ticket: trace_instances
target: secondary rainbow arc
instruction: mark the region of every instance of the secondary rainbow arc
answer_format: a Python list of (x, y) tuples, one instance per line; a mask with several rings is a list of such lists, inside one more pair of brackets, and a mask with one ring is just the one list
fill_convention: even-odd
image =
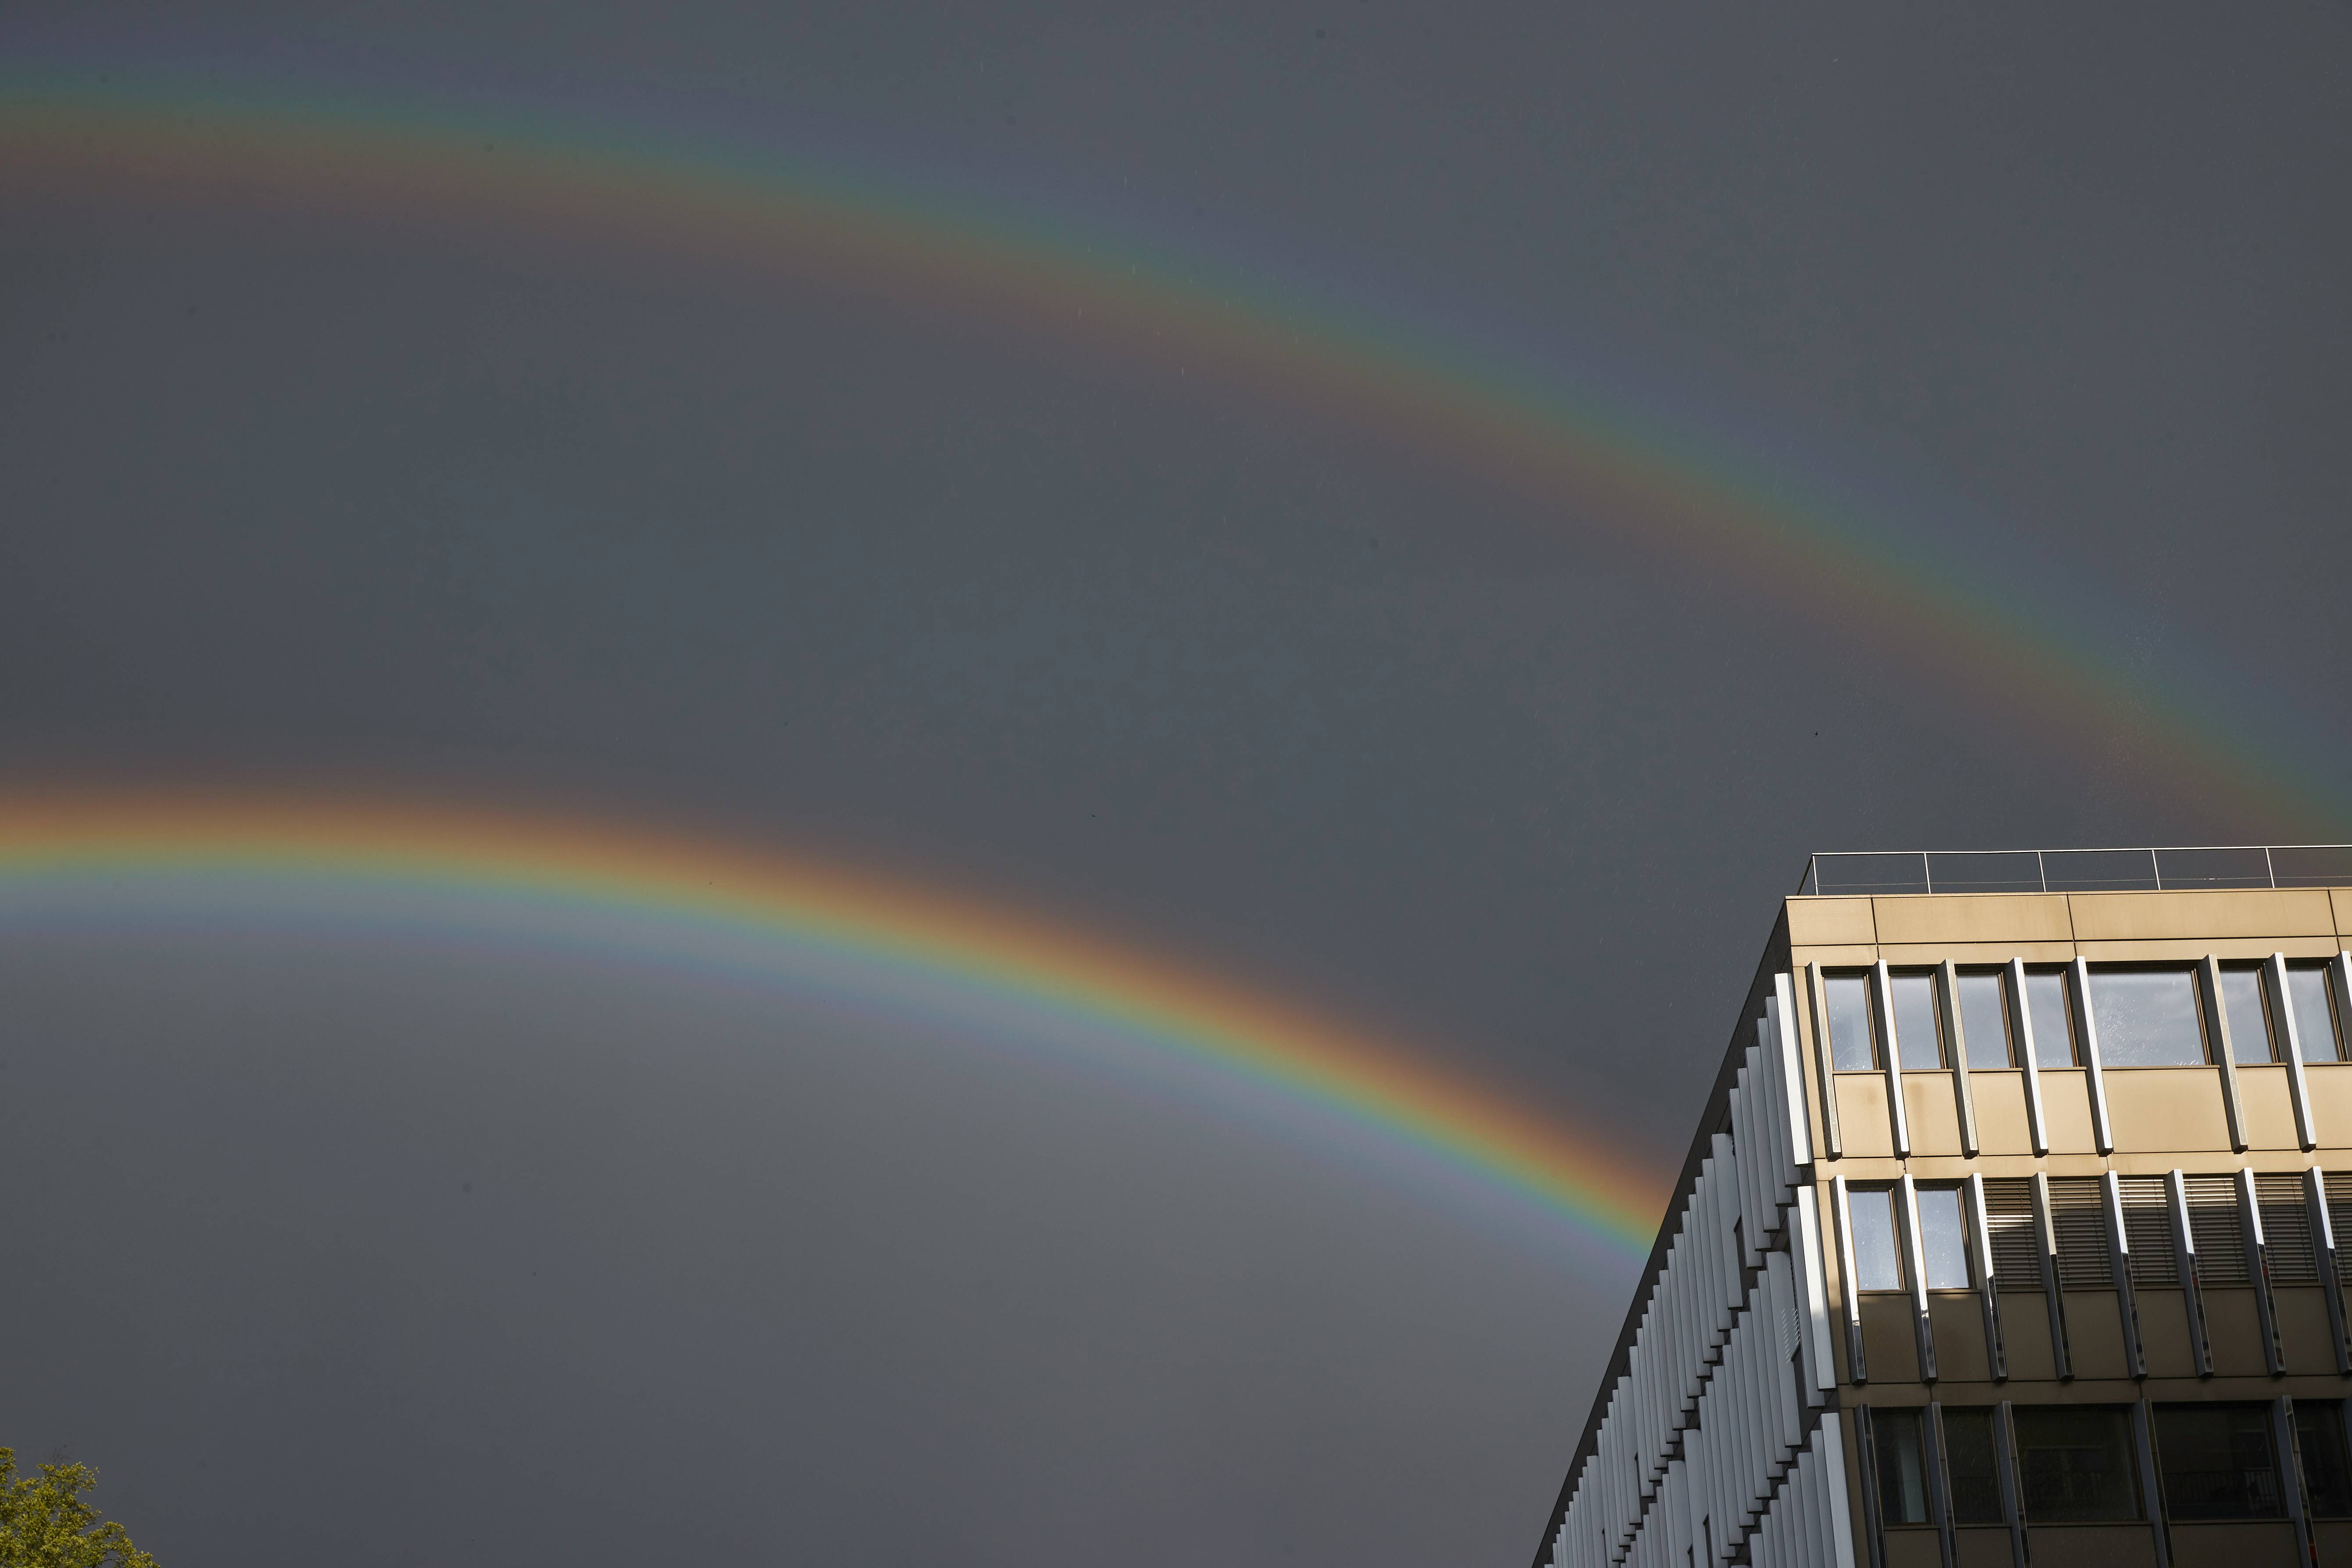
[(1502, 368), (1461, 347), (1326, 309), (1311, 299), (1200, 271), (913, 188), (823, 169), (391, 98), (227, 91), (28, 65), (0, 78), (0, 177), (148, 178), (387, 214), (551, 230), (740, 265), (824, 271), (855, 288), (898, 288), (924, 299), (1013, 309), (1026, 323), (1274, 384), (1396, 433), (1415, 445), (1748, 579), (1792, 605), (1833, 597), (1894, 645), (2100, 749), (2116, 743), (2160, 757), (2165, 770), (2273, 815), (2334, 827), (2352, 813), (2339, 771), (2297, 759), (2244, 712), (2184, 695), (1961, 569), (1629, 416), (1604, 396)]
[(1628, 1260), (1644, 1255), (1654, 1232), (1664, 1180), (1606, 1144), (1517, 1107), (1425, 1058), (1208, 973), (1002, 907), (840, 867), (639, 827), (531, 814), (377, 799), (89, 792), (0, 795), (0, 925), (60, 925), (67, 904), (85, 911), (157, 881), (205, 895), (278, 900), (309, 913), (320, 889), (366, 902), (400, 890), (624, 916), (646, 933), (623, 957), (656, 964), (663, 928), (685, 924), (743, 942), (815, 949), (864, 964), (877, 981), (896, 970), (1139, 1045), (1174, 1066), (1211, 1073), (1223, 1085), (1341, 1117), (1377, 1134), (1389, 1149), (1439, 1163), (1566, 1220)]

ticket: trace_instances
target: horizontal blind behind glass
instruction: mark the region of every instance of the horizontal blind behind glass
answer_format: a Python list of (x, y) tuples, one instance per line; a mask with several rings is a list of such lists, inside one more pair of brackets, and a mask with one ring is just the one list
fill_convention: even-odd
[(1990, 1248), (1993, 1257), (1996, 1288), (2003, 1291), (2042, 1290), (2040, 1247), (2035, 1227), (2031, 1178), (1986, 1178), (1984, 1184)]
[(2311, 1285), (2318, 1282), (2308, 1212), (2304, 1198), (2304, 1179), (2295, 1173), (2260, 1173), (2254, 1177), (2271, 1277), (2276, 1285)]
[(2110, 1288), (2114, 1285), (2102, 1197), (2098, 1179), (2065, 1177), (2049, 1180), (2051, 1207), (2055, 1232), (2060, 1283), (2064, 1289)]
[(2187, 1175), (2186, 1182), (2190, 1229), (2197, 1255), (2200, 1282), (2208, 1285), (2242, 1285), (2249, 1280), (2235, 1180), (2224, 1174)]

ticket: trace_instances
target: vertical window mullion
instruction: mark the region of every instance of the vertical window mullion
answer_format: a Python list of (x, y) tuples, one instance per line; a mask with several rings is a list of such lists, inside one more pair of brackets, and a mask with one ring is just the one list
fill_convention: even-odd
[(1940, 1403), (1931, 1400), (1926, 1409), (1922, 1422), (1922, 1464), (1925, 1470), (1930, 1519), (1937, 1531), (1943, 1568), (1955, 1568), (1954, 1522), (1946, 1436)]
[(2217, 957), (2208, 953), (2196, 966), (2196, 982), (2205, 1028), (2209, 1059), (2219, 1068), (2229, 1138), (2233, 1152), (2244, 1152), (2248, 1144), (2234, 1051), (2221, 989), (2222, 975)]
[(2029, 1562), (2021, 1469), (2019, 1459), (2012, 1402), (2003, 1399), (1994, 1409), (1994, 1432), (1996, 1458), (2004, 1519), (2011, 1535), (2013, 1563), (2021, 1566)]
[(2116, 1291), (2129, 1376), (2139, 1378), (2146, 1376), (2146, 1364), (2138, 1326), (2136, 1298), (2129, 1269), (2129, 1241), (2122, 1205), (2120, 1184), (2117, 1175), (2110, 1170), (2098, 1179), (2105, 1216), (2113, 1288)]
[(2280, 1025), (2281, 1042), (2299, 1147), (2307, 1153), (2318, 1145), (2305, 1067), (2301, 1032), (2295, 1015), (2285, 956), (2275, 952), (2264, 964), (2263, 978), (2271, 992), (2272, 1009)]
[(2063, 1302), (2063, 1280), (2059, 1267), (2058, 1238), (2047, 1173), (2035, 1172), (2031, 1180), (2039, 1261), (2050, 1322), (2056, 1374), (2062, 1382), (2072, 1381), (2071, 1348)]
[(2263, 1335), (2266, 1369), (2272, 1376), (2284, 1375), (2284, 1368), (2257, 1189), (2252, 1171), (2240, 1170), (2235, 1184), (2249, 1281), (2254, 1289), (2260, 1329)]
[(1859, 1308), (1860, 1289), (1853, 1243), (1853, 1226), (1848, 1184), (1843, 1174), (1832, 1176), (1832, 1208), (1842, 1277), (1850, 1379), (1857, 1384), (1867, 1383), (1867, 1368)]
[(2103, 1068), (2095, 1019), (2090, 1005), (2087, 962), (2078, 955), (2071, 964), (2068, 1005), (2086, 1077), (2092, 1112), (2095, 1150), (2102, 1155), (2111, 1154), (2115, 1150), (2104, 1087)]
[(1979, 1154), (1978, 1130), (1969, 1082), (1969, 1066), (1964, 1023), (1960, 1016), (1958, 993), (1958, 979), (1955, 964), (1947, 958), (1933, 977), (1939, 1026), (1954, 1079), (1962, 1155), (1973, 1159)]
[(2311, 1528), (2299, 1438), (2295, 1429), (2292, 1399), (2283, 1394), (2271, 1402), (2274, 1447), (2278, 1456), (2279, 1482), (2285, 1509), (2295, 1532), (2297, 1563), (2306, 1563), (2315, 1561)]
[(1890, 1110), (1890, 1125), (1895, 1154), (1899, 1158), (1909, 1159), (1911, 1152), (1906, 1108), (1902, 1085), (1899, 1042), (1896, 1037), (1892, 1009), (1891, 982), (1886, 963), (1881, 958), (1870, 971), (1868, 992), (1873, 1022), (1879, 1045)]
[(2339, 1374), (2352, 1374), (2352, 1336), (2347, 1336), (2347, 1309), (2337, 1264), (2336, 1243), (2323, 1172), (2315, 1168), (2304, 1172), (2305, 1199), (2313, 1238), (2314, 1261), (2329, 1316), (2334, 1357)]
[(1821, 1099), (1825, 1158), (1832, 1162), (1842, 1158), (1842, 1141), (1836, 1096), (1832, 1047), (1827, 1020), (1826, 981), (1821, 963), (1812, 962), (1806, 968), (1811, 1018), (1819, 1092)]
[(1929, 1314), (1924, 1252), (1921, 1244), (1916, 1184), (1907, 1173), (1898, 1182), (1899, 1208), (1895, 1217), (1908, 1276), (1922, 1381), (1933, 1382), (1937, 1378), (1931, 1319)]
[(1971, 1173), (1967, 1186), (1969, 1210), (1965, 1220), (1971, 1237), (1970, 1250), (1986, 1334), (1990, 1373), (1994, 1382), (2003, 1382), (2007, 1377), (2004, 1341), (1997, 1295), (1997, 1285), (1984, 1182), (1981, 1173)]
[(2006, 996), (2014, 1034), (2014, 1055), (2023, 1080), (2032, 1151), (2038, 1158), (2049, 1152), (2037, 1050), (2032, 1021), (2023, 959), (2013, 957), (2006, 970)]
[(2170, 1568), (2170, 1545), (2162, 1493), (2157, 1468), (2151, 1408), (2144, 1396), (2130, 1407), (2132, 1437), (2141, 1497), (2141, 1513), (2150, 1523), (2158, 1568)]
[(2189, 1213), (2184, 1173), (2177, 1167), (2167, 1174), (2166, 1181), (2179, 1275), (2182, 1288), (2196, 1371), (2200, 1377), (2210, 1376), (2213, 1371), (2210, 1338), (2202, 1299), (2194, 1234)]

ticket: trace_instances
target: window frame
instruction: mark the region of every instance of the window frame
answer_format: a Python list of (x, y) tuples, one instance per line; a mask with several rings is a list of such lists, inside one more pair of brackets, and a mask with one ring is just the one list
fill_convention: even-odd
[[(2142, 1457), (2131, 1405), (2100, 1404), (2038, 1404), (2013, 1405), (2011, 1419), (2016, 1433), (2016, 1460), (2021, 1486), (2020, 1510), (2028, 1529), (2083, 1524), (2143, 1523), (2149, 1519), (2150, 1504), (2141, 1470)], [(2027, 1434), (2035, 1416), (2053, 1412), (2079, 1416), (2096, 1415), (2115, 1424), (2107, 1436), (2121, 1438), (2118, 1451), (2126, 1461), (2122, 1475), (2130, 1493), (2134, 1512), (2074, 1518), (2036, 1516), (2032, 1495), (2039, 1476), (2031, 1461), (2033, 1454), (2046, 1450), (2046, 1446), (2030, 1446)]]
[[(2219, 996), (2209, 996), (2201, 961), (2164, 961), (2097, 963), (2085, 965), (2084, 973), (2090, 985), (2079, 1003), (2099, 1035), (2099, 1065), (2103, 1071), (2126, 1071), (2211, 1068), (2218, 1065), (2218, 1049), (2209, 1016), (2221, 1003)], [(2197, 1035), (2199, 1056), (2195, 1061), (2164, 1062), (2118, 1062), (2110, 1043), (2107, 1031), (2098, 1015), (2096, 982), (2103, 977), (2119, 977), (2136, 974), (2184, 974), (2189, 982), (2189, 1016)]]
[[(1942, 1016), (1941, 978), (1937, 966), (1888, 967), (1885, 982), (1885, 1016), (1894, 1037), (1879, 1054), (1881, 1061), (1891, 1061), (1897, 1072), (1948, 1072), (1953, 1069), (1951, 1043), (1945, 1036)], [(1935, 1041), (1933, 1064), (1916, 1067), (1906, 1059), (1905, 1033), (1895, 990), (1897, 981), (1908, 983), (1925, 982), (1927, 995), (1926, 1019)], [(1879, 1020), (1876, 1007), (1873, 1008), (1874, 1025)]]
[[(1846, 1245), (1853, 1259), (1853, 1276), (1848, 1284), (1855, 1296), (1908, 1295), (1910, 1289), (1900, 1183), (1849, 1183), (1845, 1194), (1845, 1212), (1841, 1217), (1845, 1227)], [(1864, 1251), (1854, 1212), (1857, 1198), (1866, 1195), (1885, 1197), (1888, 1226), (1887, 1251), (1893, 1261), (1895, 1282), (1890, 1285), (1866, 1285), (1862, 1282)]]
[(1961, 1064), (1969, 1072), (2020, 1071), (2020, 1032), (2014, 1012), (2023, 1003), (2021, 998), (2012, 997), (2008, 965), (1955, 965), (1953, 971), (1954, 995), (1950, 998), (1952, 1014), (1958, 1019), (1964, 1038), (1965, 1054), (1972, 1058), (1977, 1048), (1977, 1033), (1970, 1024), (1963, 1002), (1963, 982), (1991, 981), (1998, 997), (2001, 1030), (2001, 1066), (1979, 1066), (1972, 1059)]
[(2315, 1058), (2310, 1055), (2308, 1041), (2297, 1041), (2302, 1047), (2301, 1061), (2306, 1066), (2336, 1064), (2351, 1059), (2347, 1047), (2352, 1047), (2352, 1026), (2344, 1016), (2336, 972), (2341, 960), (2334, 959), (2317, 960), (2285, 958), (2284, 963), (2288, 994), (2283, 1004), (2295, 1018), (2298, 1034), (2303, 1034), (2303, 1020), (2294, 1013), (2293, 977), (2300, 973), (2315, 974), (2319, 981), (2321, 996), (2330, 1031), (2328, 1054)]
[[(2242, 1068), (2281, 1065), (2285, 1059), (2278, 1011), (2284, 999), (2272, 996), (2268, 961), (2216, 960), (2215, 972), (2225, 988), (2212, 1000), (2216, 1010), (2224, 1022), (2230, 1035), (2233, 1066)], [(2228, 978), (2241, 975), (2252, 977), (2263, 1028), (2263, 1053), (2256, 1059), (2244, 1058), (2236, 1018), (2231, 1015), (2226, 988)], [(2209, 1058), (2212, 1055), (2212, 1041), (2207, 1041)]]
[[(2021, 970), (2027, 984), (2016, 1000), (2033, 1035), (2037, 1071), (2084, 1071), (2087, 1065), (2077, 1023), (2077, 1011), (2087, 1003), (2075, 995), (2076, 981), (2070, 963), (2028, 963)], [(2059, 1020), (2064, 1041), (2064, 1063), (2047, 1063), (2041, 1060), (2043, 1031), (2032, 1006), (2031, 985), (2037, 978), (2057, 981)]]
[[(1823, 1029), (1829, 1037), (1824, 1043), (1832, 1074), (1883, 1073), (1888, 1056), (1889, 1042), (1882, 1040), (1873, 990), (1873, 971), (1867, 967), (1823, 967), (1821, 972), (1823, 994), (1822, 999)], [(1846, 1066), (1840, 1063), (1840, 1034), (1832, 988), (1849, 981), (1862, 986), (1862, 1015), (1868, 1041), (1868, 1066)]]
[[(1913, 1201), (1916, 1211), (1908, 1216), (1915, 1232), (1921, 1268), (1920, 1289), (1929, 1293), (1974, 1293), (1978, 1287), (1969, 1187), (1965, 1181), (1915, 1182)], [(1929, 1280), (1927, 1233), (1924, 1222), (1924, 1198), (1930, 1193), (1951, 1197), (1958, 1224), (1958, 1241), (1964, 1281), (1958, 1285), (1937, 1285)]]
[[(2280, 1450), (2273, 1402), (2264, 1401), (2217, 1400), (2151, 1403), (2150, 1414), (2156, 1464), (2167, 1520), (2177, 1522), (2252, 1523), (2283, 1521), (2291, 1517), (2292, 1509), (2287, 1489), (2294, 1480)], [(2167, 1456), (2167, 1423), (2187, 1417), (2212, 1417), (2225, 1414), (2249, 1415), (2268, 1457), (2269, 1479), (2275, 1512), (2183, 1512), (2176, 1495), (2176, 1477)], [(2235, 1450), (2229, 1453), (2230, 1466), (2242, 1475), (2252, 1473), (2236, 1462)], [(2227, 1471), (2185, 1470), (2179, 1480), (2185, 1482), (2189, 1476)]]

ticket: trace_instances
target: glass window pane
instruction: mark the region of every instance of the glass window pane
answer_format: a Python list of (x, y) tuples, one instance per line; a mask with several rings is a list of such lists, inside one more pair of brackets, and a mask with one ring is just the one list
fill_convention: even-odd
[(2206, 1061), (2199, 1017), (2195, 976), (2190, 970), (2095, 970), (2091, 971), (2091, 1002), (2103, 1066), (2116, 1068), (2200, 1065)]
[(1944, 1407), (1943, 1417), (1954, 1524), (1997, 1524), (2004, 1522), (1992, 1423), (1995, 1412), (1990, 1407)]
[(2030, 1523), (2085, 1522), (2138, 1520), (2141, 1516), (2128, 1413), (2109, 1406), (2019, 1406), (2013, 1411), (2026, 1517)]
[(2315, 1516), (2325, 1518), (2352, 1518), (2352, 1448), (2347, 1446), (2344, 1403), (2340, 1401), (2297, 1400), (2293, 1410), (2310, 1510)]
[(2222, 995), (2233, 1060), (2242, 1065), (2263, 1064), (2273, 1060), (2261, 974), (2259, 969), (2225, 969), (2221, 972)]
[(1957, 975), (1957, 1006), (1967, 1047), (1968, 1066), (1973, 1069), (2008, 1068), (2013, 1065), (2009, 1037), (2005, 988), (2000, 973), (1962, 973)]
[(2308, 1062), (2340, 1060), (2340, 1049), (2329, 994), (2328, 978), (2324, 965), (2290, 966), (2288, 973), (2289, 999), (2295, 1021), (2303, 1059)]
[(1831, 1037), (1832, 1067), (1837, 1070), (1867, 1070), (1876, 1066), (1866, 978), (1860, 975), (1832, 975), (1825, 977), (1825, 1004)]
[(1918, 1188), (1916, 1194), (1920, 1223), (1920, 1243), (1927, 1289), (1966, 1289), (1971, 1283), (1962, 1212), (1961, 1193), (1958, 1188)]
[(2158, 1405), (2154, 1415), (2166, 1510), (2174, 1520), (2236, 1520), (2280, 1518), (2284, 1512), (2273, 1440), (2270, 1406), (2257, 1405)]
[(1889, 975), (1890, 1006), (1895, 1023), (1899, 1065), (1906, 1070), (1928, 1070), (1945, 1067), (1935, 993), (1935, 976), (1931, 973), (1895, 973)]
[(1893, 1214), (1893, 1191), (1884, 1188), (1855, 1188), (1849, 1192), (1849, 1207), (1853, 1226), (1852, 1237), (1856, 1270), (1856, 1289), (1863, 1291), (1901, 1289), (1903, 1282)]
[(2070, 1068), (2077, 1066), (2067, 994), (2068, 978), (2064, 971), (2027, 972), (2025, 984), (2026, 1002), (2034, 1037), (2037, 1068)]
[(1924, 1466), (1922, 1460), (1922, 1413), (1916, 1410), (1875, 1408), (1872, 1411), (1883, 1521), (1888, 1525), (1927, 1523)]

